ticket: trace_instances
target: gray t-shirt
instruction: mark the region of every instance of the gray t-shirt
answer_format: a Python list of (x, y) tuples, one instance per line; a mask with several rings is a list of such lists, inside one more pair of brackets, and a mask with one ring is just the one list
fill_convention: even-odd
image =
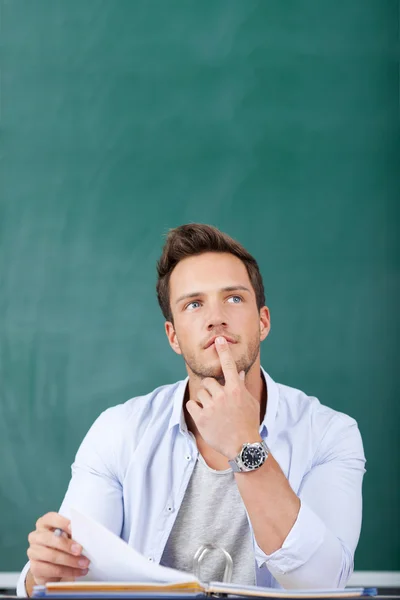
[[(193, 558), (200, 545), (211, 544), (221, 546), (231, 555), (233, 562), (232, 582), (244, 585), (255, 585), (255, 560), (251, 533), (244, 506), (231, 469), (217, 471), (209, 468), (200, 453), (175, 522), (163, 553), (160, 564), (166, 566), (193, 573)], [(202, 582), (222, 581), (225, 567), (225, 559), (221, 551), (212, 550), (202, 560), (200, 568), (200, 578)]]

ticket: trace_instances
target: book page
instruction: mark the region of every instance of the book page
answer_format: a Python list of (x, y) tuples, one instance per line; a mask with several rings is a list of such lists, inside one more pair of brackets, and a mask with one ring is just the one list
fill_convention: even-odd
[(310, 589), (294, 590), (259, 587), (250, 585), (246, 586), (242, 586), (233, 584), (217, 582), (211, 582), (206, 591), (217, 594), (225, 594), (274, 598), (307, 599), (312, 598), (316, 599), (331, 598), (335, 599), (344, 598), (356, 598), (361, 596), (365, 592), (364, 588), (327, 589)]
[(83, 546), (83, 554), (90, 560), (89, 573), (78, 581), (108, 581), (154, 583), (166, 583), (199, 582), (194, 575), (149, 562), (144, 556), (132, 548), (128, 544), (102, 525), (75, 509), (71, 508), (71, 526), (73, 539)]

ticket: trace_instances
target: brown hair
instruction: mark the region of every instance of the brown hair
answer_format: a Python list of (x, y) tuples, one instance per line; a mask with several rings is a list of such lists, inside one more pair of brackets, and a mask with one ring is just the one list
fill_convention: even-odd
[(245, 265), (256, 296), (257, 307), (259, 311), (265, 304), (265, 296), (263, 283), (257, 262), (245, 248), (232, 238), (215, 227), (205, 224), (192, 223), (179, 226), (169, 231), (161, 256), (157, 264), (158, 279), (156, 288), (159, 305), (166, 320), (173, 322), (172, 313), (170, 303), (169, 282), (172, 271), (179, 262), (185, 258), (207, 252), (229, 253), (239, 258)]

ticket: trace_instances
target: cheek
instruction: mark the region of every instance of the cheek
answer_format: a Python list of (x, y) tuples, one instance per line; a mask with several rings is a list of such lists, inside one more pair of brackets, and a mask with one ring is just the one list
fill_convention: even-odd
[(176, 330), (180, 336), (180, 337), (193, 338), (193, 336), (198, 335), (204, 325), (204, 320), (200, 313), (184, 313), (180, 316), (179, 323)]
[(240, 311), (232, 311), (231, 318), (232, 322), (237, 328), (239, 332), (240, 328), (244, 333), (249, 333), (259, 329), (259, 321), (258, 314), (255, 315), (253, 310), (244, 310)]
[(184, 323), (185, 319), (181, 318), (178, 325), (176, 322), (175, 326), (176, 338), (181, 350), (189, 349), (195, 345), (194, 342), (195, 337), (194, 334), (194, 329), (190, 323)]
[(260, 337), (261, 327), (259, 319), (254, 317), (254, 315), (249, 315), (244, 322), (244, 326), (243, 331), (246, 338), (248, 342), (253, 342), (255, 339), (259, 341)]

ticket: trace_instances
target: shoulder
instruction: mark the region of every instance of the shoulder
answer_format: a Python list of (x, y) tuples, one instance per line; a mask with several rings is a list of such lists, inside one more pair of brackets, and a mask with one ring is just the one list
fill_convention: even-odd
[(77, 453), (75, 463), (100, 462), (108, 466), (109, 471), (115, 473), (121, 473), (127, 465), (145, 432), (150, 428), (152, 439), (156, 439), (161, 431), (167, 430), (177, 392), (180, 386), (184, 385), (184, 380), (173, 384), (159, 387), (146, 395), (134, 397), (124, 403), (108, 408), (99, 415), (90, 428), (80, 446)]
[(364, 460), (363, 444), (357, 422), (353, 417), (322, 404), (317, 397), (307, 395), (303, 391), (281, 384), (277, 384), (279, 392), (279, 414), (286, 424), (286, 428), (293, 428), (298, 431), (300, 439), (310, 444), (314, 461), (319, 462), (342, 456), (349, 458), (353, 456)]
[(175, 394), (182, 381), (175, 382), (177, 383), (161, 386), (146, 395), (133, 397), (124, 403), (111, 407), (102, 412), (93, 424), (92, 428), (107, 430), (111, 436), (120, 439), (124, 437), (129, 431), (129, 437), (134, 439), (137, 436), (148, 426), (157, 422), (162, 418), (164, 421), (172, 412)]

